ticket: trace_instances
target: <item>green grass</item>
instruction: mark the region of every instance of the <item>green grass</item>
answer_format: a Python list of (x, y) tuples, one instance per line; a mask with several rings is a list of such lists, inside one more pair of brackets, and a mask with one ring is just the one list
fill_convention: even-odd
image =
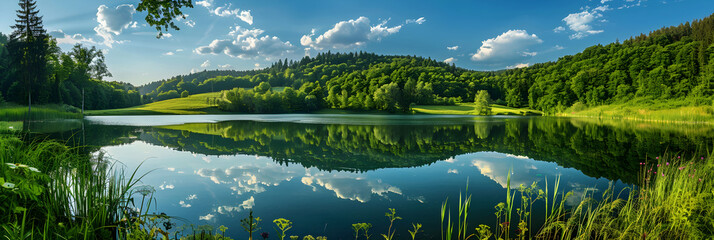
[(714, 108), (710, 105), (698, 105), (686, 100), (674, 100), (660, 101), (649, 99), (636, 99), (629, 102), (590, 107), (584, 107), (580, 109), (572, 107), (564, 112), (556, 115), (571, 117), (589, 117), (605, 119), (621, 119), (660, 122), (666, 123), (672, 122), (704, 123), (714, 123)]
[[(475, 105), (472, 103), (460, 103), (454, 106), (442, 105), (418, 105), (412, 108), (413, 111), (417, 113), (430, 114), (439, 114), (462, 115), (479, 115), (475, 108)], [(522, 108), (514, 108), (500, 105), (492, 104), (491, 107), (492, 115), (542, 115), (542, 112), (534, 110)]]
[(0, 121), (0, 133), (5, 132), (16, 132), (22, 130), (23, 124), (21, 121)]
[[(70, 106), (52, 104), (50, 105), (33, 105), (30, 115), (30, 119), (35, 120), (58, 119), (77, 119), (82, 118), (82, 116), (78, 109)], [(25, 105), (20, 105), (9, 103), (0, 104), (0, 121), (23, 121), (27, 117), (28, 107)]]
[(219, 92), (190, 95), (189, 97), (172, 99), (142, 105), (128, 108), (117, 109), (99, 110), (85, 111), (85, 115), (152, 115), (175, 114), (189, 115), (196, 114), (224, 113), (216, 108), (216, 105), (208, 102), (207, 99), (220, 98), (222, 94)]
[(116, 235), (117, 227), (126, 214), (127, 209), (138, 207), (127, 200), (135, 193), (131, 190), (140, 178), (133, 173), (125, 173), (121, 167), (105, 160), (100, 156), (79, 153), (78, 149), (73, 149), (55, 141), (25, 142), (14, 136), (0, 137), (0, 238), (5, 239), (111, 239)]

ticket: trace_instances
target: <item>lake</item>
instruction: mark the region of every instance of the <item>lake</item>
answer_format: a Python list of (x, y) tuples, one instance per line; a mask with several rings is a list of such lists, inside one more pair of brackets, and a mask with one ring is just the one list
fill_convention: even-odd
[[(708, 125), (683, 125), (541, 117), (489, 117), (422, 115), (340, 115), (287, 114), (279, 115), (112, 116), (88, 117), (82, 121), (62, 121), (32, 125), (34, 130), (59, 139), (90, 146), (87, 151), (104, 154), (132, 170), (141, 164), (140, 173), (150, 172), (141, 182), (155, 189), (157, 211), (180, 218), (178, 224), (226, 226), (229, 237), (246, 239), (239, 220), (247, 217), (249, 209), (262, 219), (260, 232), (268, 232), (275, 239), (273, 219), (286, 218), (295, 223), (287, 235), (326, 236), (330, 239), (355, 239), (350, 224), (361, 222), (372, 223), (372, 239), (381, 239), (389, 224), (384, 212), (395, 207), (397, 215), (403, 218), (395, 223), (397, 239), (407, 239), (412, 223), (422, 223), (424, 232), (416, 238), (440, 239), (440, 210), (443, 202), (448, 199), (452, 214), (456, 215), (458, 195), (467, 189), (473, 195), (469, 229), (479, 224), (496, 225), (494, 205), (505, 201), (508, 175), (511, 170), (511, 189), (536, 182), (541, 189), (560, 176), (561, 190), (574, 192), (567, 204), (577, 204), (585, 191), (597, 196), (612, 183), (618, 192), (638, 182), (639, 163), (667, 153), (685, 158), (698, 158), (700, 152), (709, 150), (713, 145), (714, 128)], [(541, 201), (534, 206), (534, 223), (543, 218)]]

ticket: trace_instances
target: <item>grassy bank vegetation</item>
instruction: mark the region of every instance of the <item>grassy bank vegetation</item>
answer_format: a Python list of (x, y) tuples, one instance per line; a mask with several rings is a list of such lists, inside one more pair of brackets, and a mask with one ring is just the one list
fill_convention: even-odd
[[(453, 106), (443, 105), (418, 105), (411, 108), (415, 113), (434, 114), (468, 115), (479, 115), (479, 111), (477, 110), (477, 106), (473, 103), (459, 103)], [(523, 108), (516, 108), (504, 106), (503, 105), (491, 104), (491, 115), (543, 115), (540, 111)]]
[(175, 114), (199, 114), (224, 113), (216, 108), (217, 104), (216, 103), (221, 96), (221, 92), (211, 92), (213, 93), (208, 93), (192, 95), (184, 98), (177, 98), (151, 103), (134, 107), (117, 109), (85, 111), (86, 115), (152, 115)]
[(113, 239), (120, 220), (132, 206), (127, 199), (134, 193), (130, 189), (139, 181), (132, 173), (125, 174), (121, 168), (105, 160), (100, 156), (92, 157), (87, 154), (81, 154), (75, 149), (71, 149), (60, 143), (49, 141), (27, 143), (14, 136), (0, 137), (0, 233), (3, 239)]
[(672, 100), (664, 101), (648, 98), (639, 98), (627, 102), (591, 107), (586, 107), (585, 105), (577, 103), (557, 116), (580, 117), (591, 117), (605, 119), (622, 119), (661, 122), (713, 123), (714, 121), (714, 107), (711, 105), (694, 103), (687, 100)]
[[(75, 119), (82, 118), (81, 110), (71, 106), (67, 105), (49, 104), (51, 105), (33, 105), (28, 119), (36, 120), (59, 119)], [(9, 103), (0, 103), (0, 121), (22, 121), (28, 118), (28, 107), (25, 105), (20, 105)]]

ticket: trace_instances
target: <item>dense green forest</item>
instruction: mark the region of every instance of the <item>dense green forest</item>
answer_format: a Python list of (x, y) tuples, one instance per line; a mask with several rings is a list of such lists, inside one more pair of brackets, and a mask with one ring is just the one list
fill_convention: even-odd
[[(704, 19), (661, 29), (620, 42), (590, 47), (575, 55), (563, 57), (554, 62), (541, 63), (530, 67), (493, 72), (480, 72), (460, 68), (430, 59), (412, 56), (385, 56), (368, 53), (321, 53), (314, 57), (306, 57), (298, 61), (282, 60), (263, 70), (238, 73), (205, 79), (180, 76), (163, 82), (150, 92), (150, 98), (156, 100), (179, 97), (184, 90), (191, 94), (233, 89), (225, 93), (225, 101), (220, 105), (223, 110), (242, 112), (301, 112), (324, 108), (400, 111), (408, 111), (410, 104), (450, 104), (473, 101), (478, 90), (486, 90), (494, 101), (513, 107), (527, 107), (550, 113), (564, 112), (571, 107), (585, 107), (626, 102), (635, 99), (644, 103), (665, 100), (684, 100), (693, 105), (711, 105), (714, 91), (714, 44), (714, 15)], [(282, 92), (272, 92), (259, 84), (266, 82), (272, 87), (281, 86), (290, 87)]]
[(127, 107), (141, 104), (141, 96), (135, 87), (127, 83), (101, 81), (105, 77), (110, 77), (111, 73), (107, 69), (103, 52), (94, 47), (89, 48), (77, 44), (69, 52), (62, 52), (58, 46), (56, 40), (49, 36), (44, 29), (42, 19), (34, 1), (20, 1), (19, 6), (17, 24), (11, 27), (16, 30), (9, 35), (0, 34), (0, 102), (7, 101), (23, 104), (31, 103), (36, 104), (59, 103), (82, 108), (83, 100), (85, 109), (97, 109)]
[(104, 77), (111, 76), (104, 62), (104, 56), (102, 52), (94, 47), (88, 48), (77, 44), (69, 52), (62, 52), (55, 40), (47, 36), (41, 44), (45, 51), (46, 62), (41, 66), (32, 68), (40, 73), (29, 83), (23, 79), (19, 56), (22, 50), (18, 48), (21, 42), (13, 43), (12, 39), (0, 33), (0, 94), (7, 101), (23, 104), (28, 104), (28, 94), (32, 95), (32, 104), (61, 103), (81, 108), (84, 90), (85, 109), (99, 109), (129, 107), (141, 104), (141, 97), (137, 88), (127, 83), (102, 81)]
[[(126, 107), (201, 93), (223, 91), (223, 100), (217, 105), (221, 110), (240, 112), (276, 113), (283, 112), (306, 112), (326, 108), (407, 112), (415, 105), (451, 105), (461, 102), (472, 102), (480, 90), (487, 90), (490, 102), (515, 107), (526, 107), (550, 114), (608, 104), (635, 102), (639, 104), (675, 100), (692, 105), (711, 105), (714, 86), (714, 15), (704, 19), (661, 29), (620, 42), (590, 47), (578, 54), (524, 68), (490, 72), (472, 71), (427, 58), (412, 56), (387, 56), (362, 52), (340, 53), (325, 52), (298, 60), (282, 59), (265, 69), (244, 71), (224, 70), (205, 71), (178, 76), (136, 87), (126, 83), (101, 81), (105, 77), (111, 76), (105, 64), (102, 51), (77, 45), (68, 52), (62, 52), (55, 41), (45, 33), (40, 22), (23, 24), (38, 25), (28, 32), (19, 24), (10, 36), (0, 35), (0, 95), (7, 101), (25, 104), (30, 100), (34, 103), (61, 103), (80, 107), (84, 99), (86, 109), (101, 109)], [(270, 87), (284, 87), (282, 91), (273, 91)]]

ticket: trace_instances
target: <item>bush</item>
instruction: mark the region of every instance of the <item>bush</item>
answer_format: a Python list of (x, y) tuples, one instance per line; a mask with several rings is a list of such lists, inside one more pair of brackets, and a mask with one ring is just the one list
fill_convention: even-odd
[(588, 108), (587, 107), (587, 106), (581, 102), (575, 102), (571, 107), (567, 109), (567, 112), (577, 112), (582, 111)]

